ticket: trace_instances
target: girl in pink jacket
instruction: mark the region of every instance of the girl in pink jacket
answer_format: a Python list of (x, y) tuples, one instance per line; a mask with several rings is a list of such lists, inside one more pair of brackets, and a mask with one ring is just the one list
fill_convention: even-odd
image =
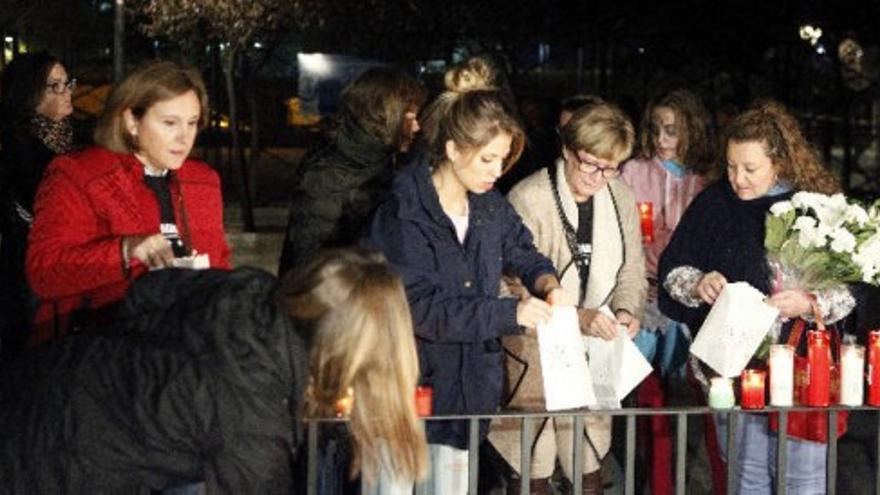
[[(649, 290), (641, 331), (635, 341), (647, 358), (660, 368), (640, 385), (636, 399), (639, 407), (664, 407), (665, 393), (659, 374), (679, 370), (686, 359), (689, 340), (687, 327), (662, 315), (657, 306), (657, 266), (659, 258), (689, 203), (707, 184), (706, 174), (712, 162), (712, 152), (715, 147), (708, 114), (698, 97), (686, 90), (680, 89), (661, 96), (649, 104), (642, 119), (640, 133), (640, 155), (624, 164), (622, 178), (633, 190), (640, 212)], [(672, 493), (672, 433), (669, 419), (661, 415), (641, 420), (640, 429), (650, 428), (653, 435), (642, 435), (650, 445), (642, 445), (641, 452), (649, 458), (651, 468), (650, 481), (652, 492), (656, 495)]]

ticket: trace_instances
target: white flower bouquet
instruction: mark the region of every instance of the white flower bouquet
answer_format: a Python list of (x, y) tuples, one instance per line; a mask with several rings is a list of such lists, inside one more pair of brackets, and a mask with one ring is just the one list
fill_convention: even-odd
[[(813, 292), (846, 283), (864, 282), (880, 286), (880, 199), (867, 208), (841, 194), (827, 195), (808, 192), (798, 192), (788, 201), (778, 202), (772, 206), (765, 222), (765, 244), (767, 259), (773, 278), (771, 286), (773, 292), (792, 289)], [(776, 343), (782, 322), (777, 319), (755, 356), (760, 359), (767, 359), (770, 344)]]
[(880, 286), (880, 199), (868, 208), (840, 194), (829, 195), (807, 192), (798, 192), (788, 201), (779, 202), (773, 205), (766, 219), (765, 244), (769, 263), (774, 275), (773, 290), (796, 289), (808, 291), (815, 291), (844, 283), (863, 282)]

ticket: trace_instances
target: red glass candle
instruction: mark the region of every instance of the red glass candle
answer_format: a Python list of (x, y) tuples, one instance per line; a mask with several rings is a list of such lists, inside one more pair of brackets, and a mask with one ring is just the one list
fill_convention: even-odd
[(880, 406), (880, 330), (871, 330), (868, 336), (868, 388), (867, 405)]
[(765, 407), (765, 384), (766, 372), (761, 370), (747, 369), (741, 373), (741, 407), (744, 409), (760, 409)]
[(828, 406), (830, 402), (830, 381), (831, 359), (830, 338), (827, 331), (813, 330), (808, 332), (808, 347), (807, 352), (808, 368), (807, 405), (814, 406)]
[(637, 205), (639, 212), (642, 237), (644, 244), (651, 244), (654, 239), (653, 216), (653, 206), (652, 202), (638, 202)]
[(429, 386), (417, 386), (415, 394), (416, 410), (417, 414), (421, 417), (427, 417), (432, 415), (432, 388)]

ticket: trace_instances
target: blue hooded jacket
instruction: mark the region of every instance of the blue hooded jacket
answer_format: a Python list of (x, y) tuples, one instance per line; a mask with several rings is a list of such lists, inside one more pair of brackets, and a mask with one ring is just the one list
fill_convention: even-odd
[[(382, 251), (404, 281), (414, 323), (422, 383), (433, 386), (433, 411), (434, 415), (490, 413), (500, 408), (503, 383), (501, 336), (522, 333), (516, 322), (517, 299), (499, 297), (502, 272), (517, 274), (528, 288), (533, 288), (537, 278), (544, 274), (555, 274), (555, 269), (549, 260), (535, 250), (531, 234), (507, 200), (496, 191), (480, 194), (469, 194), (469, 225), (463, 246), (458, 240), (454, 225), (443, 211), (427, 165), (415, 163), (402, 170), (396, 177), (390, 198), (377, 211), (370, 228), (368, 244)], [(466, 421), (432, 421), (427, 425), (428, 441), (467, 449), (468, 430)], [(481, 439), (488, 433), (488, 421), (481, 423)]]

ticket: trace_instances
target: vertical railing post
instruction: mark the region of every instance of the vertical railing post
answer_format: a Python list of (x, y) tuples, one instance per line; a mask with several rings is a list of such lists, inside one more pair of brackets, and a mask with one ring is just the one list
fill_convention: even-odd
[(626, 420), (626, 449), (625, 472), (625, 486), (624, 491), (625, 495), (635, 495), (634, 471), (635, 459), (636, 422), (636, 415), (627, 415)]
[(676, 454), (676, 495), (685, 495), (686, 485), (685, 475), (687, 446), (687, 415), (683, 413), (677, 414), (677, 431)]
[(573, 486), (572, 493), (581, 493), (583, 480), (584, 437), (584, 416), (576, 414), (573, 418), (573, 473), (572, 484)]
[(826, 493), (829, 495), (836, 495), (837, 455), (837, 418), (838, 412), (835, 410), (829, 410), (827, 414), (828, 426), (827, 460), (826, 473)]
[(778, 430), (777, 457), (776, 461), (777, 465), (776, 486), (776, 491), (777, 495), (785, 495), (787, 484), (787, 460), (788, 454), (787, 447), (788, 437), (787, 432), (788, 414), (788, 410), (781, 410), (778, 415)]
[[(423, 480), (415, 483), (415, 489), (414, 491), (415, 495), (428, 495), (429, 492), (428, 487), (429, 480), (432, 479), (434, 470), (433, 461), (430, 451), (430, 446), (428, 446), (429, 451), (428, 460), (429, 461), (427, 477)], [(422, 429), (426, 431), (427, 418), (420, 421)]]
[(876, 442), (876, 461), (877, 465), (875, 467), (875, 494), (880, 495), (880, 411), (877, 415)]
[(477, 495), (478, 490), (479, 464), (479, 418), (471, 418), (469, 421), (469, 438), (468, 461), (468, 495)]
[(317, 477), (318, 465), (318, 453), (317, 449), (318, 441), (318, 429), (319, 423), (316, 421), (311, 421), (308, 423), (307, 446), (308, 450), (307, 455), (307, 495), (317, 495), (317, 491), (318, 481)]
[(523, 417), (522, 421), (520, 447), (520, 483), (521, 487), (520, 492), (521, 495), (529, 495), (530, 487), (531, 448), (532, 438), (531, 427), (532, 429), (532, 419), (528, 417)]
[(727, 493), (732, 494), (737, 493), (736, 487), (737, 485), (737, 465), (738, 461), (737, 444), (737, 423), (739, 419), (739, 413), (735, 410), (731, 410), (727, 415), (727, 477)]

